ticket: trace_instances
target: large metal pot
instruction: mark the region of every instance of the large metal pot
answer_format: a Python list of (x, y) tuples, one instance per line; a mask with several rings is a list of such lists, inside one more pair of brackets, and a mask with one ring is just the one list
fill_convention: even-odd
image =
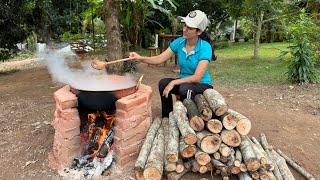
[[(78, 99), (78, 105), (80, 108), (84, 108), (92, 110), (115, 110), (115, 102), (119, 99), (134, 93), (138, 90), (139, 86), (141, 83), (143, 76), (143, 74), (137, 81), (133, 82), (128, 82), (128, 86), (122, 89), (120, 88), (107, 88), (103, 89), (103, 87), (101, 88), (91, 88), (88, 86), (81, 86), (76, 88), (72, 88), (72, 91), (77, 95)], [(115, 80), (115, 83), (122, 80), (123, 76), (117, 76), (118, 80)]]

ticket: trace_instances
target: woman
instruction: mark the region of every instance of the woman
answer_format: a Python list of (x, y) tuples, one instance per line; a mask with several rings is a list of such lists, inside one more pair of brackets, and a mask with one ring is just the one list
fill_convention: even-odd
[(209, 22), (205, 13), (199, 10), (191, 11), (186, 17), (179, 17), (185, 24), (183, 30), (183, 37), (178, 38), (171, 43), (168, 49), (159, 55), (150, 57), (141, 56), (135, 52), (131, 52), (129, 57), (131, 60), (135, 60), (149, 64), (161, 64), (167, 60), (176, 53), (178, 57), (178, 63), (180, 67), (180, 73), (179, 78), (165, 78), (160, 80), (159, 85), (159, 92), (161, 96), (162, 110), (162, 116), (167, 118), (172, 109), (173, 104), (171, 94), (179, 94), (181, 100), (186, 99), (188, 90), (192, 91), (192, 97), (197, 94), (203, 93), (203, 91), (209, 88), (212, 88), (212, 78), (208, 71), (208, 64), (212, 61), (213, 51), (210, 43), (200, 38), (200, 36), (205, 30)]

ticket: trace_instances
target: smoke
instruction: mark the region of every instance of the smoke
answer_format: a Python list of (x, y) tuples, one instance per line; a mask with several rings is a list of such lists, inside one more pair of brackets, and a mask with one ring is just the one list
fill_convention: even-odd
[(86, 61), (80, 62), (77, 58), (76, 54), (72, 52), (70, 45), (69, 45), (60, 49), (56, 49), (42, 48), (38, 53), (39, 58), (42, 62), (46, 64), (49, 72), (53, 80), (54, 81), (63, 83), (68, 84), (75, 88), (80, 90), (97, 91), (111, 91), (129, 88), (135, 86), (136, 83), (133, 77), (129, 75), (124, 76), (120, 76), (112, 74), (109, 74), (105, 71), (101, 70), (97, 70), (91, 67), (90, 61)]

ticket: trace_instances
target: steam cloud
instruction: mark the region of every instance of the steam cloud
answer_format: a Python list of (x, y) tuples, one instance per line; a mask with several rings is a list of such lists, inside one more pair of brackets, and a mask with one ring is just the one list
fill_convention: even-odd
[(53, 50), (43, 47), (39, 48), (38, 56), (47, 66), (53, 80), (59, 82), (71, 85), (73, 87), (80, 90), (97, 91), (111, 91), (129, 88), (135, 86), (136, 82), (135, 82), (133, 77), (129, 75), (123, 76), (114, 75), (110, 75), (105, 71), (100, 71), (95, 69), (90, 66), (90, 61), (86, 61), (82, 63), (80, 69), (72, 68), (67, 64), (69, 64), (75, 61), (77, 55), (73, 53), (69, 45), (65, 47), (57, 50)]

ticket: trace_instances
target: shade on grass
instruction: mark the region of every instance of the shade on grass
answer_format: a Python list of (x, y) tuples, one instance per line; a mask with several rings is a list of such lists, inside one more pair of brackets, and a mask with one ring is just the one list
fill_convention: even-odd
[(242, 44), (231, 46), (227, 48), (223, 49), (217, 49), (215, 54), (219, 57), (217, 61), (210, 65), (210, 71), (213, 76), (214, 80), (216, 84), (232, 85), (236, 86), (247, 85), (272, 85), (288, 83), (287, 78), (287, 67), (286, 62), (278, 58), (281, 51), (287, 49), (288, 43), (267, 43), (260, 45), (260, 59), (256, 60), (252, 59), (254, 46), (253, 44)]

